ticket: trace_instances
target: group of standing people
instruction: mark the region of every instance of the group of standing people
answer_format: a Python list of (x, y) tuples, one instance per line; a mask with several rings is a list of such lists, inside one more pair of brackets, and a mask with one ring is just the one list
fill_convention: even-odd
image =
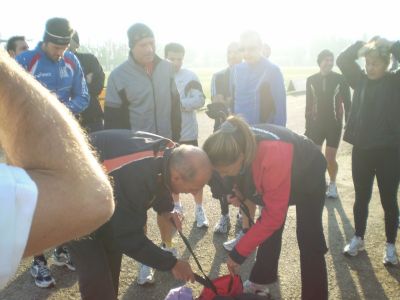
[[(385, 216), (386, 242), (384, 264), (398, 264), (395, 246), (399, 216), (397, 198), (400, 175), (400, 120), (397, 115), (400, 110), (399, 73), (387, 73), (391, 53), (400, 60), (400, 44), (377, 38), (368, 43), (359, 42), (344, 51), (337, 60), (343, 75), (333, 72), (334, 55), (327, 49), (318, 54), (319, 72), (307, 79), (306, 98), (306, 137), (286, 129), (286, 96), (282, 72), (263, 53), (264, 46), (257, 32), (249, 31), (242, 34), (239, 42), (229, 45), (227, 53), (229, 67), (215, 74), (212, 83), (212, 102), (208, 112), (215, 120), (214, 133), (207, 138), (202, 149), (198, 148), (198, 126), (195, 111), (206, 103), (200, 80), (194, 73), (182, 68), (185, 51), (182, 45), (172, 42), (165, 47), (165, 60), (155, 55), (155, 36), (148, 26), (138, 23), (131, 26), (127, 33), (130, 47), (128, 59), (111, 72), (108, 81), (103, 117), (97, 98), (103, 86), (104, 74), (95, 56), (78, 54), (79, 38), (65, 19), (55, 18), (47, 22), (43, 40), (34, 50), (23, 52), (16, 57), (17, 61), (60, 100), (77, 118), (89, 134), (90, 142), (99, 154), (99, 160), (114, 182), (115, 211), (110, 220), (86, 237), (54, 250), (55, 261), (77, 270), (82, 299), (117, 299), (122, 253), (140, 262), (138, 284), (153, 283), (153, 268), (172, 272), (176, 279), (193, 282), (194, 276), (189, 263), (178, 258), (172, 243), (174, 229), (182, 230), (182, 207), (179, 201), (179, 193), (191, 193), (195, 198), (197, 227), (208, 227), (208, 222), (202, 205), (204, 184), (220, 191), (217, 196), (221, 203), (221, 217), (214, 232), (227, 233), (230, 224), (228, 204), (248, 206), (251, 217), (243, 216), (242, 231), (235, 239), (223, 244), (229, 252), (227, 263), (229, 271), (234, 275), (247, 257), (258, 248), (256, 259), (249, 278), (244, 284), (245, 291), (268, 296), (270, 284), (276, 282), (284, 226), (289, 205), (296, 205), (297, 235), (300, 251), (302, 299), (328, 299), (327, 273), (324, 255), (327, 251), (323, 230), (322, 217), (325, 197), (338, 198), (336, 179), (338, 168), (336, 156), (345, 119), (344, 139), (353, 145), (352, 168), (356, 198), (354, 206), (355, 235), (343, 251), (353, 257), (364, 248), (364, 237), (373, 182), (376, 174)], [(39, 286), (45, 287), (56, 283), (47, 269), (46, 259), (41, 255), (35, 257), (31, 272)], [(150, 207), (156, 211), (162, 243), (160, 248), (146, 236), (147, 211)], [(216, 176), (227, 182), (228, 190), (221, 191), (215, 185)], [(254, 225), (250, 226), (257, 205), (261, 207), (261, 214)], [(366, 58), (366, 74), (355, 61), (359, 57)], [(351, 105), (349, 85), (354, 89), (353, 101)], [(327, 186), (325, 179), (326, 168), (331, 179)], [(320, 151), (326, 140), (325, 158)], [(88, 117), (84, 112), (92, 112)]]

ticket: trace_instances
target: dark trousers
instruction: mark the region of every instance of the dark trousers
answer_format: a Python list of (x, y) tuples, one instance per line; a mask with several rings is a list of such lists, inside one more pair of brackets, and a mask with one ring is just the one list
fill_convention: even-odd
[(385, 216), (385, 230), (388, 243), (395, 243), (397, 234), (399, 210), (398, 211), (397, 195), (400, 178), (400, 148), (377, 149), (365, 150), (357, 147), (353, 147), (352, 158), (352, 173), (355, 192), (355, 201), (353, 209), (355, 226), (355, 234), (364, 239), (366, 228), (366, 224), (368, 216), (368, 206), (372, 196), (374, 178), (376, 175), (382, 205)]
[(227, 196), (226, 195), (224, 196), (220, 199), (221, 215), (225, 215), (229, 214), (229, 204), (227, 200)]
[(87, 238), (76, 241), (69, 242), (68, 248), (73, 261), (76, 267), (79, 279), (79, 287), (82, 300), (113, 300), (117, 299), (118, 293), (119, 279), (122, 256), (121, 252), (114, 250), (106, 240), (98, 239)]
[[(316, 189), (311, 190), (300, 198), (296, 200), (297, 236), (300, 252), (301, 275), (302, 287), (302, 299), (313, 300), (322, 300), (328, 298), (328, 290), (326, 264), (324, 255), (327, 251), (322, 222), (322, 215), (325, 197), (325, 186), (324, 177), (321, 173), (321, 182)], [(274, 234), (260, 245), (257, 252), (256, 261), (250, 275), (250, 281), (260, 284), (269, 284), (275, 282), (278, 276), (278, 262), (281, 250), (282, 236), (284, 225), (274, 233)]]

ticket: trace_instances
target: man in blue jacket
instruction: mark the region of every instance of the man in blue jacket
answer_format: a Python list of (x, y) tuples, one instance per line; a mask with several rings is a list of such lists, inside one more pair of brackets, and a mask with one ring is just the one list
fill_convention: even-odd
[(52, 18), (47, 21), (43, 41), (39, 43), (34, 50), (24, 52), (17, 56), (16, 60), (43, 85), (53, 93), (56, 94), (57, 98), (75, 115), (79, 114), (85, 110), (89, 103), (89, 96), (86, 83), (80, 63), (74, 54), (70, 51), (66, 51), (70, 42), (73, 31), (67, 19), (59, 18)]
[[(89, 104), (89, 95), (82, 69), (78, 60), (72, 52), (66, 51), (70, 42), (73, 32), (68, 20), (61, 18), (52, 18), (47, 21), (43, 39), (34, 50), (23, 52), (15, 58), (23, 67), (62, 102), (74, 115), (78, 115), (86, 109)], [(55, 281), (50, 272), (47, 266), (47, 261), (43, 254), (35, 256), (31, 269), (31, 274), (35, 279), (35, 283), (38, 287), (47, 288), (55, 284)], [(75, 270), (68, 253), (65, 247), (57, 247), (54, 252), (54, 264), (61, 266), (66, 266), (71, 270)]]
[[(252, 125), (261, 124), (272, 124), (286, 127), (286, 95), (283, 77), (280, 68), (263, 55), (263, 43), (258, 33), (253, 31), (246, 31), (240, 37), (240, 44), (243, 56), (245, 62), (235, 65), (233, 72), (233, 112), (238, 115), (244, 118), (248, 124)], [(242, 229), (235, 238), (224, 243), (223, 245), (226, 250), (232, 251), (237, 243), (250, 226), (246, 216), (242, 218)], [(254, 216), (256, 205), (247, 205), (250, 211), (250, 215)]]
[(263, 45), (260, 36), (255, 31), (247, 31), (240, 36), (240, 43), (245, 62), (235, 66), (234, 75), (234, 113), (242, 116), (251, 125), (256, 124), (267, 123), (282, 126), (286, 126), (286, 97), (283, 77), (279, 67), (271, 62), (263, 56)]

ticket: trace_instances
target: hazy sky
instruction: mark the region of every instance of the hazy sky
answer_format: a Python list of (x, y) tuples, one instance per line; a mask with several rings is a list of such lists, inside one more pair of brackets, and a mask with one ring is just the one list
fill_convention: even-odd
[(135, 22), (147, 23), (154, 31), (157, 43), (162, 44), (172, 41), (180, 42), (189, 47), (196, 47), (199, 51), (225, 46), (232, 40), (236, 40), (242, 31), (250, 28), (259, 32), (264, 40), (274, 47), (284, 47), (294, 45), (306, 45), (311, 39), (334, 35), (338, 37), (359, 39), (365, 34), (369, 37), (378, 34), (391, 39), (400, 39), (399, 15), (400, 11), (400, 0), (386, 0), (374, 1), (375, 5), (365, 4), (373, 1), (346, 0), (326, 1), (316, 0), (294, 1), (280, 0), (276, 1), (234, 0), (170, 0), (158, 1), (144, 0), (78, 1), (74, 0), (64, 1), (2, 1), (0, 12), (0, 35), (3, 39), (15, 34), (22, 34), (35, 41), (41, 39), (46, 19), (57, 16), (67, 18), (79, 32), (82, 43), (94, 44), (109, 40), (127, 42), (126, 33), (128, 27)]

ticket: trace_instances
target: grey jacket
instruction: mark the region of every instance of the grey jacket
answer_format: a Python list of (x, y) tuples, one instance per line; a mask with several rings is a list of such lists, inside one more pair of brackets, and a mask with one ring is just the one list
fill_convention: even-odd
[(106, 93), (105, 106), (105, 129), (126, 128), (135, 131), (144, 131), (157, 134), (175, 141), (179, 141), (181, 128), (181, 113), (179, 95), (175, 83), (172, 65), (156, 56), (154, 62), (153, 72), (150, 76), (143, 67), (137, 64), (131, 56), (122, 64), (112, 71), (108, 80)]

